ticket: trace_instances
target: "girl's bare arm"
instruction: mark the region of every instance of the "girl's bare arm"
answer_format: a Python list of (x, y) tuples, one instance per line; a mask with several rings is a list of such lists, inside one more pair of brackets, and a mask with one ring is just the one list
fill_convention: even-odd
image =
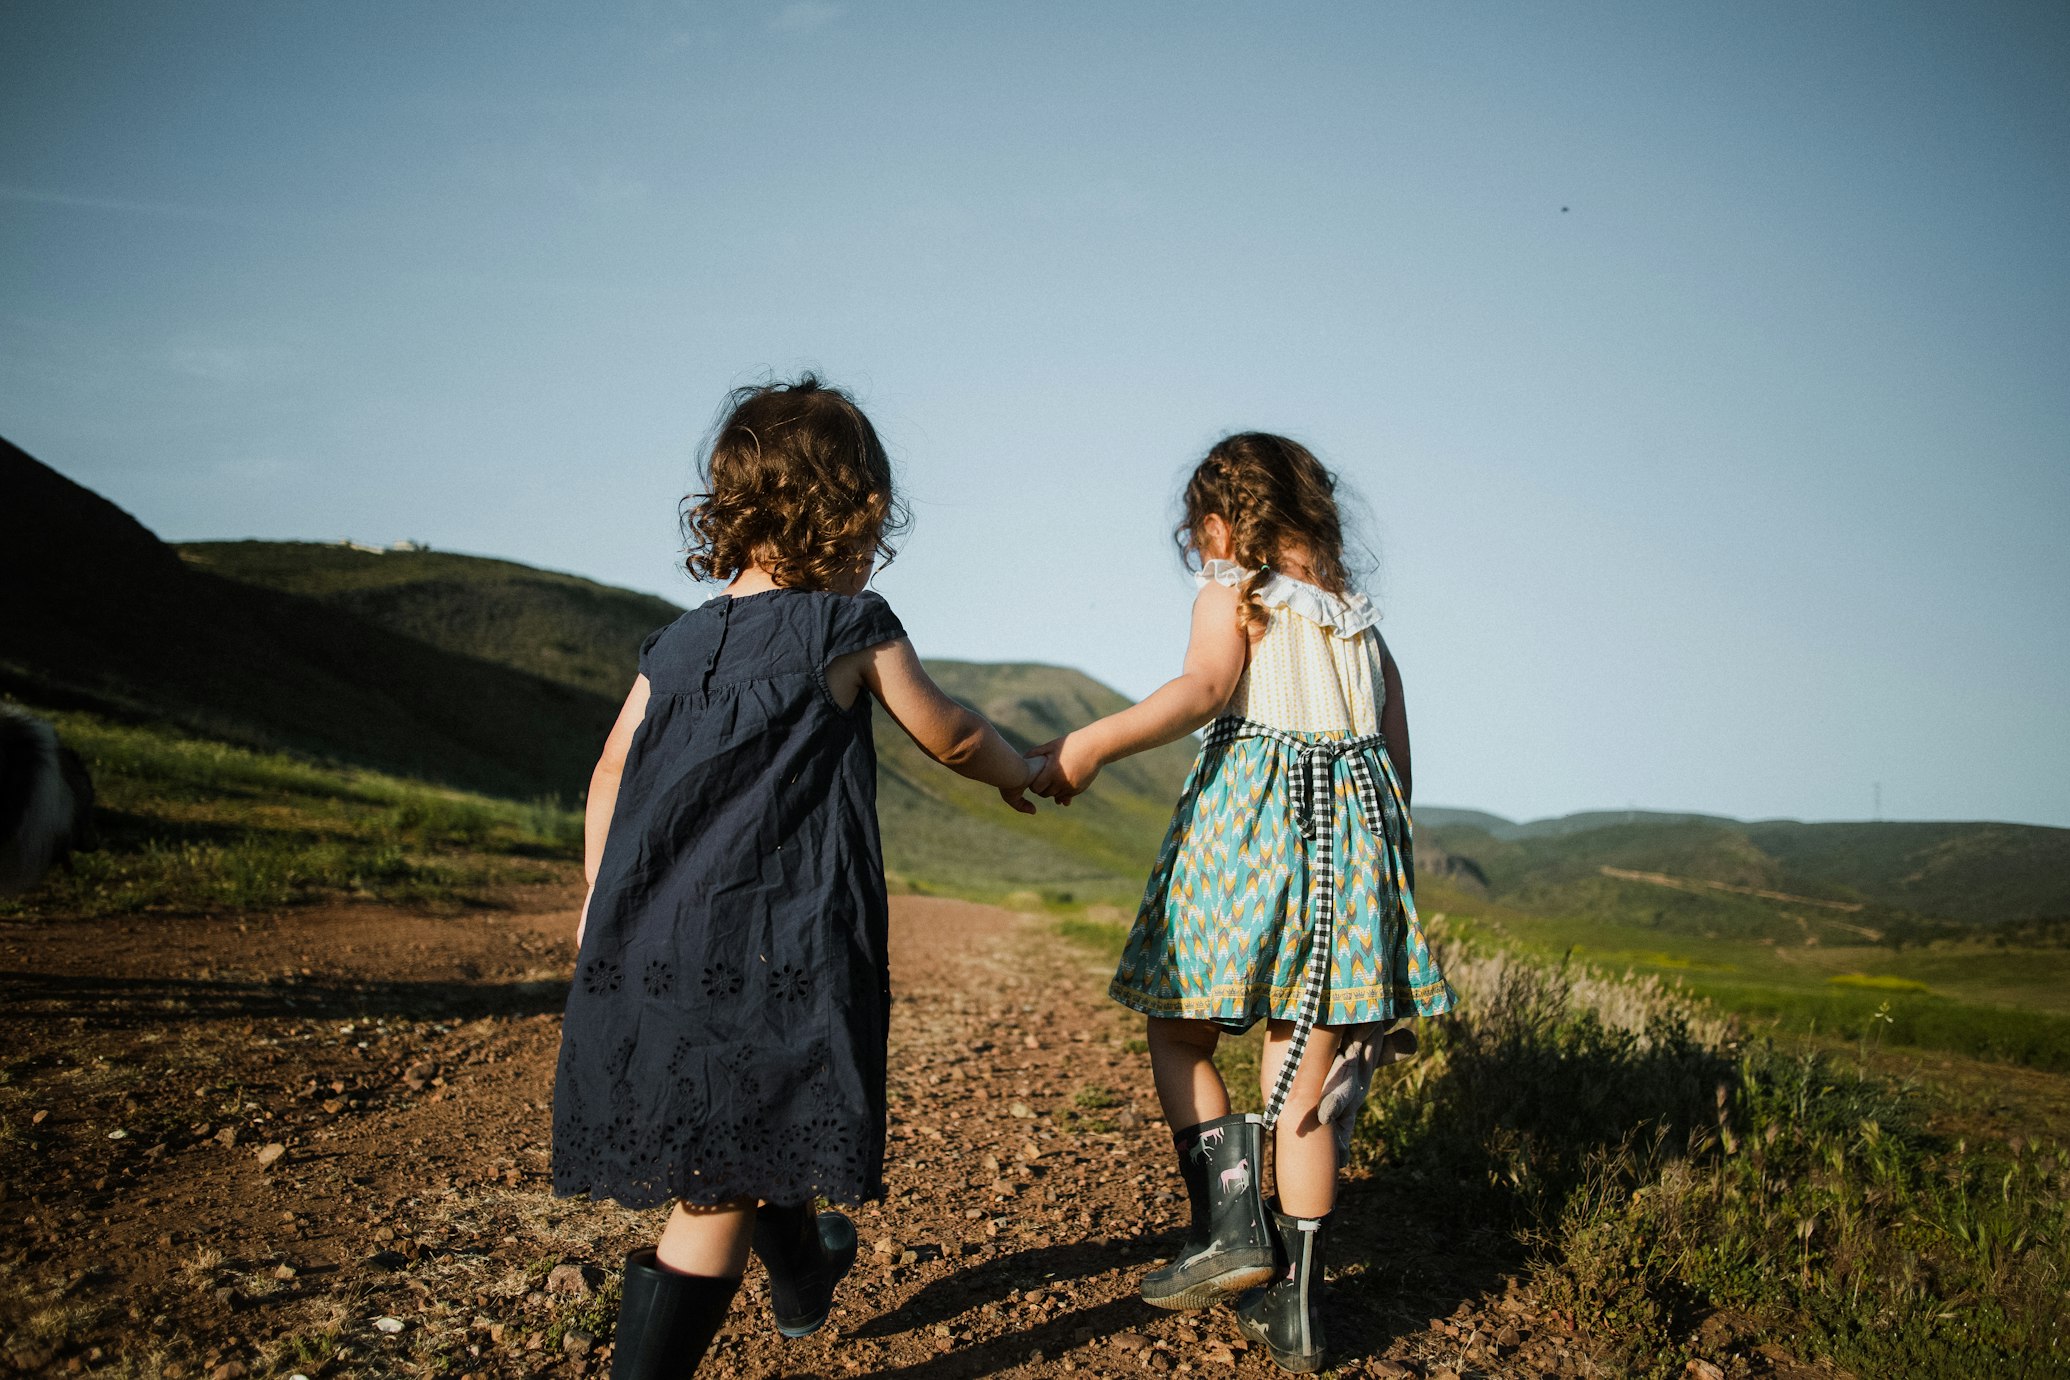
[(1033, 751), (1047, 760), (1032, 786), (1040, 794), (1054, 796), (1061, 804), (1086, 789), (1106, 764), (1193, 733), (1222, 712), (1244, 672), (1250, 643), (1238, 620), (1240, 593), (1216, 582), (1202, 587), (1193, 607), (1191, 632), (1182, 673), (1137, 704), (1085, 726)]
[(1410, 803), (1412, 796), (1412, 780), (1409, 731), (1400, 673), (1391, 655), (1383, 643), (1381, 648), (1383, 681), (1385, 698), (1380, 717), (1380, 727), (1385, 741), (1388, 759), (1392, 764), (1400, 783), (1404, 804)]
[(828, 687), (838, 703), (850, 703), (865, 687), (883, 704), (889, 714), (928, 757), (960, 775), (997, 787), (1010, 805), (1026, 814), (1036, 809), (1023, 795), (1032, 775), (1029, 763), (1003, 738), (989, 720), (946, 695), (929, 677), (909, 640), (901, 639), (838, 658), (827, 668)]
[[(635, 681), (607, 738), (591, 777), (584, 813), (584, 876), (592, 894), (594, 888), (617, 797), (625, 760), (633, 737), (643, 719), (652, 688), (645, 675), (639, 675)], [(577, 931), (578, 946), (585, 931), (589, 899), (586, 895)]]

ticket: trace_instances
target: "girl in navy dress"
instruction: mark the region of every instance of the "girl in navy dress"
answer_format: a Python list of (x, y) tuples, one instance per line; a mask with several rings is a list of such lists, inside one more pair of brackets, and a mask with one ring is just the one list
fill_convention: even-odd
[(876, 811), (873, 700), (936, 762), (995, 787), (1021, 812), (1032, 767), (989, 723), (936, 688), (885, 600), (863, 587), (901, 517), (885, 453), (868, 419), (847, 396), (807, 376), (794, 383), (738, 391), (717, 430), (685, 521), (691, 574), (727, 582), (724, 592), (646, 639), (637, 677), (593, 775), (586, 816), (586, 899), (554, 1090), (554, 1191), (673, 1209), (657, 1246), (628, 1256), (613, 1358), (613, 1380), (691, 1374), (731, 1305), (751, 1246), (768, 1270), (776, 1325), (793, 1338), (818, 1329), (855, 1254), (855, 1229), (843, 1213), (815, 1211), (816, 1198), (849, 1205), (881, 1197), (886, 1118), (887, 904)]

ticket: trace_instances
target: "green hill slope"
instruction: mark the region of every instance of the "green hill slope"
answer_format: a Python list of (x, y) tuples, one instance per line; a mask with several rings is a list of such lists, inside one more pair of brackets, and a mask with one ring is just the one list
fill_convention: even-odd
[(399, 634), (454, 653), (497, 664), (617, 702), (630, 684), (633, 655), (646, 633), (680, 615), (681, 609), (665, 600), (568, 575), (489, 558), (430, 551), (371, 552), (329, 543), (237, 541), (184, 543), (175, 549), (188, 566), (247, 584), (318, 600)]
[[(574, 691), (621, 696), (635, 673), (636, 647), (648, 632), (682, 612), (665, 600), (500, 560), (428, 551), (371, 552), (328, 544), (242, 541), (184, 544), (178, 551), (188, 568), (319, 603), (429, 646), (551, 681)], [(1104, 774), (1098, 790), (1064, 811), (1047, 807), (1032, 820), (1007, 812), (993, 791), (964, 781), (929, 761), (879, 712), (880, 804), (888, 868), (909, 884), (988, 894), (1030, 889), (1057, 898), (1126, 901), (1142, 883), (1193, 755), (1190, 743), (1172, 745), (1118, 765)], [(948, 692), (986, 714), (1023, 749), (1127, 704), (1126, 698), (1073, 669), (1027, 664), (989, 665), (932, 660), (928, 668)], [(583, 750), (593, 754), (602, 737), (587, 738)]]
[(193, 568), (128, 514), (5, 442), (0, 444), (0, 644), (0, 689), (44, 706), (85, 708), (122, 719), (166, 722), (193, 733), (263, 750), (282, 750), (511, 797), (579, 793), (616, 699), (407, 635), (341, 606)]
[(1697, 817), (1652, 816), (1648, 821), (1491, 832), (1479, 823), (1447, 822), (1467, 813), (1430, 811), (1418, 817), (1433, 842), (1480, 865), (1495, 898), (1546, 913), (1588, 914), (1690, 934), (1792, 940), (1808, 934), (1918, 937), (1954, 928), (2007, 925), (2070, 915), (2070, 830), (1991, 823), (1899, 823), (1809, 824), (1781, 820), (1751, 824)]

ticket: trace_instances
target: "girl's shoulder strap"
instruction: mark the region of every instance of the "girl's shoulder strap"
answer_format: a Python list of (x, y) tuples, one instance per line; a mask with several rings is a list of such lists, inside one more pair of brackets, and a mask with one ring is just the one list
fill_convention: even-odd
[(642, 642), (638, 651), (637, 664), (639, 673), (648, 676), (651, 683), (657, 672), (652, 668), (656, 655), (657, 645), (677, 632), (693, 619), (695, 610), (683, 612), (678, 618), (651, 631)]
[[(1344, 639), (1350, 639), (1375, 626), (1381, 618), (1378, 608), (1362, 593), (1337, 594), (1280, 572), (1269, 572), (1256, 591), (1259, 602), (1266, 608), (1284, 608)], [(1198, 588), (1212, 582), (1239, 589), (1256, 572), (1233, 561), (1208, 560), (1194, 577)]]
[(1206, 560), (1194, 577), (1196, 588), (1203, 588), (1210, 583), (1216, 583), (1231, 588), (1238, 588), (1255, 572), (1233, 561), (1223, 560)]
[(824, 638), (821, 665), (843, 655), (905, 638), (906, 634), (901, 622), (886, 600), (874, 591), (866, 590), (852, 596), (826, 594), (821, 596), (824, 610)]

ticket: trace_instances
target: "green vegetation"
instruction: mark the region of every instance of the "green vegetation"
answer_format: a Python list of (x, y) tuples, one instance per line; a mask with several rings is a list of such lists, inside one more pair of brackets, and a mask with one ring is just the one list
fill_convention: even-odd
[(2070, 901), (2070, 830), (1984, 824), (1858, 825), (1745, 824), (1701, 817), (1591, 816), (1519, 826), (1466, 812), (1430, 810), (1423, 835), (1453, 859), (1470, 859), (1487, 881), (1481, 888), (1457, 868), (1423, 887), (1427, 907), (1449, 911), (1459, 924), (1540, 956), (1574, 955), (1603, 966), (1680, 979), (1690, 991), (1781, 1032), (1854, 1038), (1873, 1025), (1884, 1042), (2070, 1072), (2070, 947), (2061, 942)]
[[(1862, 1374), (1937, 1377), (2058, 1375), (2070, 1364), (2070, 1341), (2056, 1307), (2070, 1272), (2070, 1153), (2020, 1136), (1958, 1140), (1926, 1129), (1955, 1109), (1942, 1089), (1880, 1076), (1868, 1062), (1889, 1024), (1889, 991), (1875, 985), (1853, 994), (1875, 1002), (1843, 1052), (1824, 1052), (1804, 1041), (1741, 1040), (1735, 1022), (1675, 979), (1623, 973), (1529, 952), (1485, 923), (1436, 918), (1444, 965), (1464, 1001), (1459, 1015), (1423, 1026), (1424, 1054), (1379, 1074), (1354, 1142), (1354, 1163), (1369, 1176), (1350, 1191), (1404, 1206), (1441, 1239), (1469, 1221), (1506, 1232), (1546, 1294), (1626, 1374), (1675, 1376), (1696, 1356), (1723, 1362), (1732, 1337), (1782, 1340), (1804, 1359), (1827, 1357)], [(1216, 1057), (1238, 1110), (1257, 1110), (1260, 1033), (1222, 1041)], [(1057, 921), (1060, 934), (1106, 959), (1118, 954), (1127, 926), (1080, 916)], [(1703, 1325), (1716, 1314), (1738, 1320), (1736, 1333)]]
[(81, 754), (96, 782), (100, 843), (27, 897), (0, 900), (0, 915), (93, 915), (273, 907), (348, 896), (437, 906), (475, 900), (489, 887), (570, 878), (580, 851), (580, 816), (550, 800), (524, 804), (463, 793), (364, 771), (326, 768), (293, 757), (255, 752), (160, 727), (126, 725), (82, 712), (47, 712), (65, 741)]
[(1452, 946), (1445, 966), (1466, 999), (1461, 1016), (1430, 1024), (1424, 1056), (1381, 1073), (1353, 1152), (1384, 1192), (1415, 1192), (1436, 1219), (1501, 1222), (1530, 1252), (1542, 1289), (1626, 1370), (1668, 1377), (1711, 1348), (1698, 1324), (1721, 1309), (1744, 1319), (1758, 1335), (1795, 1338), (1795, 1349), (1874, 1375), (2061, 1375), (2070, 1349), (2057, 1305), (2070, 1274), (2070, 1156), (2054, 1145), (1949, 1142), (1924, 1131), (1923, 1093), (1812, 1051), (1791, 1053), (1765, 1041), (1741, 1046), (1704, 1004), (1656, 982), (1608, 979), (1582, 968), (1531, 962), (1490, 949)]
[(1835, 975), (1827, 979), (1827, 983), (1839, 986), (1862, 988), (1885, 992), (1929, 994), (1932, 990), (1924, 982), (1888, 974), (1866, 974), (1849, 972)]
[(1847, 934), (1850, 943), (1815, 942), (1820, 932), (1801, 930), (1791, 943), (1721, 934), (1688, 934), (1633, 921), (1569, 913), (1547, 915), (1461, 890), (1452, 883), (1432, 880), (1421, 888), (1426, 911), (1445, 914), (1457, 932), (1476, 935), (1549, 960), (1569, 955), (1601, 968), (1675, 980), (1687, 990), (1774, 1032), (1856, 1039), (1873, 1026), (1879, 1041), (2003, 1061), (2056, 1072), (2070, 1072), (2070, 949), (1999, 945), (1997, 935), (1973, 935), (1920, 945), (1873, 944)]
[[(317, 543), (215, 542), (177, 548), (189, 567), (284, 595), (315, 601), (442, 653), (539, 678), (571, 692), (620, 698), (635, 673), (634, 651), (645, 634), (682, 613), (667, 601), (509, 562), (440, 552), (370, 552)], [(997, 901), (1024, 890), (1054, 904), (1132, 900), (1153, 858), (1193, 753), (1184, 743), (1121, 764), (1104, 775), (1100, 791), (1071, 807), (1026, 819), (1006, 811), (993, 790), (964, 781), (928, 760), (881, 714), (876, 723), (880, 759), (879, 808), (888, 870), (897, 888)], [(1029, 747), (1128, 703), (1122, 696), (1074, 670), (1029, 664), (989, 665), (934, 660), (928, 667), (948, 692), (990, 716), (1019, 747)], [(589, 754), (601, 743), (601, 730), (581, 740)]]
[(1897, 940), (1939, 937), (1966, 929), (2070, 915), (2070, 830), (1994, 823), (1751, 824), (1689, 816), (1585, 816), (1524, 826), (1487, 825), (1485, 816), (1434, 808), (1418, 813), (1425, 834), (1451, 853), (1470, 858), (1485, 872), (1493, 895), (1523, 905), (1644, 921), (1683, 932), (1788, 935), (1802, 923), (1829, 934)]
[(373, 552), (329, 543), (234, 541), (181, 544), (174, 548), (188, 566), (246, 584), (319, 601), (416, 641), (617, 701), (622, 699), (633, 680), (635, 651), (648, 632), (674, 620), (683, 610), (666, 600), (512, 562), (453, 553), (417, 550)]

